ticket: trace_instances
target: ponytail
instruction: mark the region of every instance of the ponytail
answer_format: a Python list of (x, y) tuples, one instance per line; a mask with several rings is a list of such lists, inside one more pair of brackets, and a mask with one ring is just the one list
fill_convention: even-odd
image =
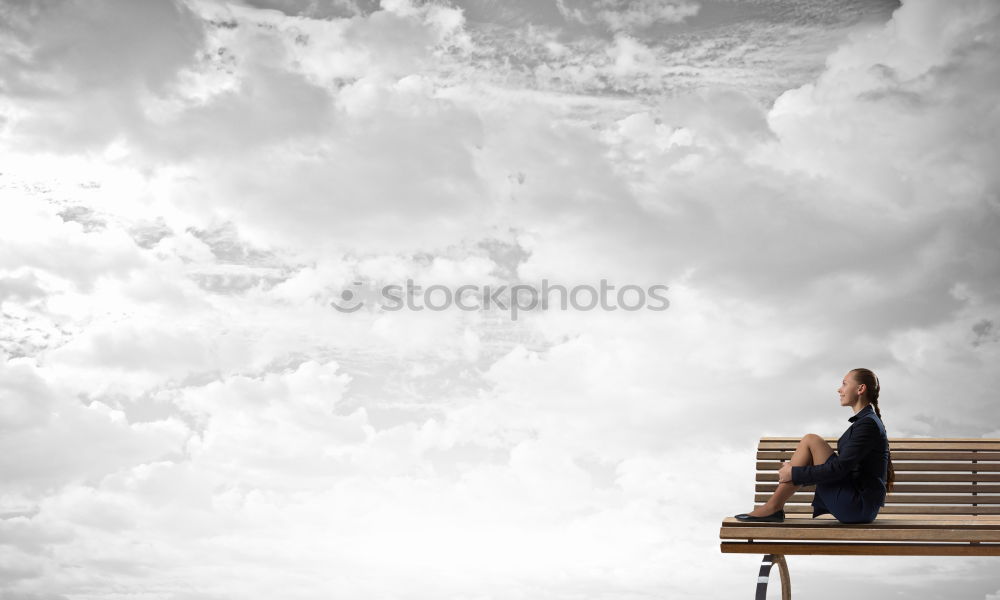
[[(877, 377), (870, 369), (859, 368), (852, 371), (858, 382), (866, 386), (865, 396), (873, 408), (876, 415), (882, 420), (882, 416), (879, 408), (878, 401), (880, 390), (879, 382)], [(895, 478), (894, 469), (891, 457), (891, 451), (889, 451), (889, 458), (887, 468), (887, 492), (891, 492), (894, 487)]]

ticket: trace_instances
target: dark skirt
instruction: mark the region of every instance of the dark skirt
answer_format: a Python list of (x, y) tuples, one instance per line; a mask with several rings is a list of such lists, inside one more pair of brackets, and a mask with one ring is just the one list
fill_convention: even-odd
[[(812, 504), (814, 508), (813, 517), (829, 513), (842, 523), (869, 523), (874, 521), (881, 506), (880, 502), (870, 496), (863, 493), (852, 480), (846, 479), (839, 481), (816, 484), (814, 498)], [(834, 453), (828, 460), (833, 459)]]

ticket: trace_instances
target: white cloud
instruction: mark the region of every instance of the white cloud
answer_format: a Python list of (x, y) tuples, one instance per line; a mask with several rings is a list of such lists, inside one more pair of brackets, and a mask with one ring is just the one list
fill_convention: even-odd
[(640, 0), (635, 2), (616, 0), (602, 0), (596, 4), (599, 8), (597, 18), (607, 24), (608, 28), (614, 31), (648, 27), (661, 22), (672, 23), (678, 23), (698, 14), (700, 5), (692, 2), (666, 2), (662, 0)]
[(612, 31), (647, 28), (658, 23), (678, 23), (698, 14), (701, 5), (694, 2), (662, 0), (558, 0), (557, 5), (561, 13), (567, 20), (580, 22), (585, 24), (600, 23)]
[(150, 96), (164, 93), (180, 69), (190, 64), (203, 39), (203, 24), (184, 3), (171, 1), (108, 2), (97, 5), (66, 0), (39, 4), (17, 4), (5, 6), (2, 23), (6, 41), (0, 62), (6, 99), (0, 110), (12, 110), (16, 118), (7, 124), (8, 138), (21, 147), (67, 150), (99, 148), (133, 129), (140, 122), (143, 104)]

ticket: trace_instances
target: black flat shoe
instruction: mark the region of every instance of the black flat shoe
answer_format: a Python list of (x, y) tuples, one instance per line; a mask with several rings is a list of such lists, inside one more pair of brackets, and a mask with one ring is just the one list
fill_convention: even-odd
[(757, 516), (752, 516), (746, 513), (735, 515), (735, 518), (743, 522), (783, 522), (785, 515), (783, 510), (779, 510), (773, 514), (761, 517)]

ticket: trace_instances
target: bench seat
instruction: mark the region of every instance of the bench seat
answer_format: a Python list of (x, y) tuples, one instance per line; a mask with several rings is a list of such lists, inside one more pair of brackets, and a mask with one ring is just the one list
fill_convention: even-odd
[(1000, 518), (988, 517), (965, 517), (943, 520), (926, 516), (912, 517), (908, 515), (903, 518), (879, 518), (868, 524), (842, 524), (831, 518), (786, 518), (785, 523), (744, 523), (730, 517), (724, 520), (720, 534), (723, 552), (765, 554), (829, 554), (952, 555), (977, 556), (1000, 555)]

